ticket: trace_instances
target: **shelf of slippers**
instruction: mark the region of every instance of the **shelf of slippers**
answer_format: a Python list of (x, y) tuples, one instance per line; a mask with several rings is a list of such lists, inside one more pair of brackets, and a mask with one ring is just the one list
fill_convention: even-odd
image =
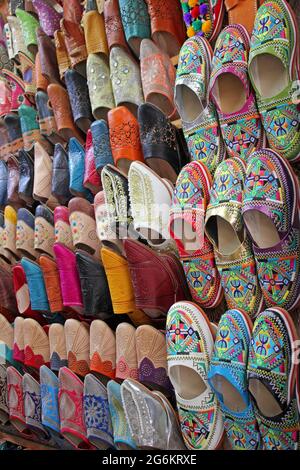
[(25, 437), (14, 428), (10, 423), (6, 425), (0, 425), (0, 439), (2, 439), (31, 450), (58, 450), (58, 448), (52, 440), (43, 440), (39, 439), (35, 436), (29, 437)]

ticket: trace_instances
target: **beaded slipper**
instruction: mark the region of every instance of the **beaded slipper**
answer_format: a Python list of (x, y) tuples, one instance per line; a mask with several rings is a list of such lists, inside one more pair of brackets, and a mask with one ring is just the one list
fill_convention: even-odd
[(215, 262), (221, 278), (221, 283), (223, 287), (228, 308), (239, 308), (254, 317), (261, 311), (263, 299), (257, 275), (257, 271), (250, 238), (247, 234), (242, 219), (242, 200), (245, 178), (245, 167), (243, 161), (238, 158), (224, 160), (217, 168), (210, 193), (210, 199), (206, 210), (205, 229), (207, 235), (214, 247)]
[(171, 236), (175, 241), (178, 248), (181, 261), (186, 277), (189, 288), (194, 301), (207, 308), (212, 308), (218, 305), (223, 297), (222, 288), (219, 275), (215, 264), (213, 247), (204, 233), (204, 216), (209, 198), (209, 190), (211, 186), (211, 177), (208, 171), (201, 162), (191, 162), (182, 169), (177, 180), (170, 212), (170, 219), (169, 228)]
[(230, 445), (233, 450), (254, 450), (261, 449), (261, 440), (248, 389), (247, 374), (247, 364), (252, 330), (253, 326), (251, 320), (245, 313), (240, 310), (230, 310), (223, 314), (220, 320), (217, 331), (214, 349), (211, 358), (210, 368), (208, 374), (208, 382), (218, 398), (223, 416), (225, 429)]
[(226, 27), (219, 36), (216, 43), (212, 63), (212, 70), (209, 87), (210, 89), (210, 95), (217, 109), (221, 131), (228, 155), (231, 157), (240, 157), (246, 161), (252, 152), (264, 146), (264, 133), (259, 113), (257, 109), (254, 92), (252, 90), (248, 75), (248, 57), (250, 45), (250, 39), (246, 30), (240, 25), (232, 25)]
[(270, 147), (285, 158), (291, 161), (297, 161), (300, 157), (299, 106), (295, 100), (295, 83), (299, 78), (299, 50), (300, 46), (297, 21), (295, 15), (287, 1), (283, 0), (270, 0), (262, 4), (257, 13), (254, 28), (251, 39), (248, 69), (250, 78), (256, 94), (257, 104), (266, 133)]
[(295, 326), (288, 312), (280, 308), (275, 307), (266, 310), (258, 316), (254, 324), (247, 368), (248, 376), (248, 386), (253, 402), (255, 415), (258, 422), (259, 430), (266, 450), (299, 450), (299, 437), (300, 433), (299, 412), (297, 404), (296, 389), (298, 380), (299, 368), (293, 357), (295, 344), (299, 342)]
[[(291, 310), (298, 305), (300, 298), (300, 264), (299, 255), (300, 251), (299, 212), (299, 184), (295, 175), (289, 164), (283, 157), (271, 150), (262, 149), (253, 153), (247, 167), (243, 197), (242, 214), (247, 229), (252, 239), (252, 246), (257, 268), (258, 277), (267, 306), (277, 306)], [(261, 226), (261, 230), (256, 229)]]
[(212, 174), (220, 162), (225, 159), (225, 147), (222, 139), (215, 107), (209, 98), (209, 82), (211, 71), (211, 64), (213, 53), (209, 44), (203, 37), (195, 37), (186, 41), (182, 47), (180, 52), (176, 78), (175, 91), (175, 102), (180, 116), (182, 120), (182, 125), (184, 134), (192, 160), (200, 161), (206, 165)]
[(221, 410), (216, 396), (211, 389), (207, 380), (207, 376), (210, 365), (210, 359), (214, 345), (214, 339), (211, 324), (202, 310), (196, 305), (190, 302), (178, 302), (173, 305), (168, 313), (166, 331), (168, 362), (168, 374), (175, 391), (181, 429), (185, 444), (189, 450), (203, 450), (216, 449), (221, 445), (224, 430)]

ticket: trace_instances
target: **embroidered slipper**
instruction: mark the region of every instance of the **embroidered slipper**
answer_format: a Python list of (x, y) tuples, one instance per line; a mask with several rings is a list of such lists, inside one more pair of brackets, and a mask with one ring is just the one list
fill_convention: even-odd
[(172, 120), (176, 119), (178, 117), (174, 102), (174, 90), (176, 74), (176, 71), (174, 66), (167, 54), (158, 48), (154, 42), (149, 39), (143, 39), (140, 52), (141, 64), (141, 74), (142, 84), (145, 101), (151, 103), (159, 108), (166, 116)]
[(51, 437), (60, 449), (72, 450), (73, 446), (66, 440), (63, 437), (60, 433), (60, 427), (59, 404), (58, 400), (59, 386), (59, 381), (57, 376), (46, 366), (42, 366), (40, 369), (40, 380), (41, 402), (41, 418), (43, 426), (46, 428)]
[(58, 323), (50, 324), (49, 333), (50, 360), (51, 370), (55, 371), (59, 371), (60, 368), (68, 365), (65, 334), (64, 326)]
[(83, 322), (73, 319), (68, 319), (65, 323), (64, 328), (65, 332), (66, 348), (68, 360), (68, 367), (75, 373), (79, 375), (84, 377), (89, 371), (90, 342), (89, 333), (89, 327), (87, 323)]
[(39, 205), (36, 209), (35, 214), (35, 231), (34, 246), (37, 251), (41, 253), (45, 253), (49, 255), (49, 256), (53, 256), (53, 246), (55, 241), (54, 230), (54, 216), (52, 211), (47, 207), (43, 205)]
[(114, 447), (113, 432), (109, 408), (107, 390), (105, 386), (94, 376), (92, 374), (88, 374), (85, 378), (84, 383), (84, 394), (83, 398), (85, 423), (87, 430), (87, 436), (90, 442), (97, 448), (101, 450), (109, 449)]
[(196, 305), (190, 302), (178, 302), (173, 305), (168, 313), (166, 331), (168, 362), (168, 374), (175, 391), (181, 429), (185, 444), (188, 449), (199, 450), (217, 449), (221, 445), (224, 431), (221, 410), (216, 396), (211, 389), (207, 380), (207, 376), (210, 365), (210, 359), (214, 345), (214, 339), (211, 324), (202, 310)]
[(297, 404), (296, 390), (299, 371), (298, 366), (293, 358), (294, 345), (299, 341), (295, 326), (288, 312), (278, 307), (274, 307), (266, 310), (259, 315), (254, 324), (247, 368), (248, 376), (248, 385), (254, 406), (254, 410), (265, 449), (270, 450), (299, 450), (299, 435), (300, 431), (299, 418), (299, 412)]
[(247, 161), (252, 152), (264, 146), (265, 137), (259, 113), (256, 104), (254, 92), (252, 90), (248, 75), (248, 57), (250, 45), (250, 39), (247, 32), (243, 26), (239, 25), (230, 25), (225, 28), (219, 36), (216, 43), (212, 63), (212, 71), (209, 85), (210, 95), (217, 109), (223, 140), (225, 144), (227, 152), (230, 157), (240, 157), (244, 160)]
[(209, 81), (211, 73), (211, 64), (213, 52), (208, 42), (202, 37), (196, 36), (187, 40), (182, 47), (180, 52), (175, 85), (175, 103), (182, 121), (182, 126), (184, 134), (192, 160), (200, 161), (206, 165), (209, 171), (213, 174), (219, 163), (225, 159), (226, 150), (221, 135), (216, 110), (209, 97)]
[(154, 245), (158, 247), (170, 240), (170, 236), (168, 228), (173, 189), (169, 183), (160, 177), (151, 169), (143, 163), (139, 162), (133, 162), (130, 167), (128, 175), (128, 179), (130, 199), (134, 228), (141, 236), (147, 240), (150, 246)]
[(59, 206), (54, 209), (55, 241), (65, 246), (71, 250), (74, 249), (72, 236), (72, 232), (69, 220), (69, 212), (67, 207), (63, 206)]
[(61, 290), (63, 302), (64, 307), (83, 307), (83, 303), (81, 290), (80, 281), (76, 265), (76, 258), (74, 252), (62, 244), (60, 243), (55, 243), (53, 247), (59, 273)]
[[(132, 281), (134, 288), (135, 300), (136, 308), (143, 310), (148, 317), (155, 319), (164, 316), (175, 300), (184, 300), (190, 297), (184, 273), (178, 258), (174, 255), (165, 253), (159, 254), (140, 242), (128, 238), (123, 242), (129, 266)], [(147, 282), (145, 285), (145, 278)]]
[(213, 245), (216, 265), (220, 275), (228, 308), (236, 308), (241, 309), (253, 318), (262, 310), (263, 298), (257, 275), (257, 271), (251, 243), (244, 226), (241, 212), (242, 206), (242, 198), (245, 180), (245, 164), (240, 158), (227, 159), (217, 167), (210, 193), (210, 197), (206, 212), (205, 229), (207, 236)]
[(211, 358), (210, 368), (208, 374), (208, 381), (213, 391), (215, 392), (219, 402), (223, 416), (225, 429), (230, 445), (233, 450), (256, 450), (261, 449), (261, 438), (258, 429), (258, 425), (255, 416), (248, 389), (247, 372), (247, 366), (251, 335), (253, 326), (251, 321), (247, 314), (239, 309), (230, 310), (223, 314), (220, 320), (217, 331), (214, 349)]
[(7, 393), (7, 367), (1, 364), (0, 367), (0, 421), (1, 425), (5, 425), (9, 420), (8, 396)]
[(107, 385), (108, 400), (113, 430), (114, 444), (116, 449), (123, 450), (136, 450), (136, 445), (134, 441), (126, 418), (125, 413), (122, 402), (121, 391), (121, 385), (113, 380), (110, 380)]
[(99, 253), (100, 249), (100, 242), (97, 236), (96, 228), (96, 224), (93, 206), (86, 200), (82, 198), (76, 197), (69, 201), (68, 207), (69, 213), (69, 219), (71, 227), (74, 247), (78, 249), (82, 249), (93, 255)]
[(27, 428), (25, 419), (24, 408), (23, 396), (22, 381), (22, 376), (15, 367), (11, 366), (7, 368), (7, 396), (9, 411), (9, 419), (11, 424), (22, 434), (27, 436), (31, 436), (32, 432)]
[(62, 311), (64, 307), (63, 304), (60, 283), (60, 279), (57, 264), (49, 255), (44, 254), (39, 257), (38, 262), (42, 270), (46, 290), (50, 309), (51, 313), (54, 313)]
[(44, 364), (48, 366), (50, 365), (50, 356), (49, 341), (47, 331), (47, 327), (43, 328), (35, 319), (26, 318), (23, 325), (24, 337), (24, 347), (25, 359), (24, 364), (29, 367), (38, 370)]
[(138, 0), (119, 0), (119, 4), (121, 17), (125, 35), (127, 43), (137, 58), (140, 56), (140, 49), (141, 43), (143, 38), (149, 38), (151, 33), (150, 24), (150, 20), (146, 3)]
[(34, 259), (36, 258), (38, 254), (34, 249), (35, 227), (35, 219), (33, 214), (27, 209), (22, 208), (18, 210), (17, 216), (16, 239), (16, 248), (24, 255)]
[(203, 307), (212, 308), (216, 306), (221, 302), (223, 293), (219, 275), (215, 263), (213, 247), (204, 233), (204, 216), (209, 199), (209, 192), (211, 185), (211, 176), (203, 163), (194, 161), (185, 166), (181, 171), (177, 180), (171, 207), (169, 228), (171, 237), (175, 240), (179, 251), (180, 258), (186, 277), (187, 281), (193, 300)]
[(248, 70), (250, 78), (256, 94), (257, 104), (269, 144), (271, 148), (285, 158), (291, 161), (299, 160), (300, 154), (299, 108), (294, 98), (295, 91), (294, 84), (299, 78), (299, 47), (300, 47), (297, 21), (295, 15), (287, 1), (283, 0), (272, 0), (262, 4), (257, 13), (251, 39)]
[(137, 107), (145, 102), (144, 101), (141, 78), (141, 74), (139, 66), (127, 50), (122, 47), (114, 46), (110, 53), (110, 61), (111, 79), (114, 97), (116, 106), (124, 106), (135, 116), (137, 116)]
[(95, 373), (95, 372), (110, 378), (115, 379), (116, 359), (116, 345), (115, 334), (105, 322), (101, 320), (95, 320), (91, 323), (90, 330), (90, 370)]
[(108, 0), (104, 2), (103, 9), (105, 25), (105, 29), (109, 50), (116, 46), (122, 47), (126, 50), (130, 51), (129, 50), (125, 37), (121, 18), (118, 0)]
[(181, 46), (185, 39), (185, 35), (184, 24), (182, 18), (182, 13), (179, 2), (177, 0), (169, 6), (167, 2), (161, 2), (158, 0), (146, 0), (151, 26), (151, 36), (153, 41), (171, 58), (178, 55)]
[(52, 171), (51, 192), (52, 196), (57, 199), (60, 204), (67, 204), (72, 196), (69, 189), (70, 183), (69, 166), (68, 157), (67, 153), (64, 148), (60, 143), (57, 143), (54, 148), (54, 152), (52, 166)]
[[(277, 306), (291, 310), (298, 305), (300, 298), (300, 290), (299, 286), (300, 274), (299, 252), (300, 248), (299, 219), (299, 190), (296, 176), (289, 164), (283, 157), (271, 150), (263, 149), (252, 154), (251, 158), (247, 167), (243, 199), (242, 213), (245, 224), (253, 241), (252, 245), (257, 268), (258, 277), (267, 306)], [(263, 230), (257, 230), (258, 225)]]
[(71, 138), (69, 141), (68, 154), (69, 162), (69, 166), (70, 184), (69, 189), (72, 195), (85, 198), (92, 201), (92, 195), (90, 191), (84, 187), (83, 182), (84, 182), (85, 160), (85, 151), (79, 140), (75, 138)]
[(33, 195), (34, 199), (39, 201), (43, 203), (47, 202), (51, 195), (52, 169), (52, 158), (41, 144), (40, 142), (36, 142), (34, 146), (34, 172)]
[(108, 111), (114, 108), (115, 104), (111, 80), (110, 77), (110, 69), (105, 56), (97, 54), (89, 54), (87, 60), (87, 73), (89, 94), (93, 115), (95, 119), (107, 119), (107, 115)]
[(139, 449), (153, 449), (176, 450), (182, 450), (186, 449), (183, 443), (178, 420), (169, 402), (162, 394), (150, 391), (143, 385), (132, 379), (126, 379), (121, 386), (121, 396), (126, 418), (133, 438)]
[(223, 23), (224, 11), (224, 4), (222, 0), (207, 0), (203, 2), (199, 0), (180, 0), (183, 12), (183, 16), (187, 30), (187, 36), (190, 37), (195, 36), (200, 37), (204, 37), (212, 42), (217, 38)]
[(140, 139), (138, 122), (134, 115), (124, 106), (120, 106), (108, 112), (108, 120), (110, 140), (112, 154), (115, 166), (122, 171), (127, 174), (130, 166), (132, 162), (137, 161), (143, 162), (144, 161)]
[(26, 11), (16, 7), (15, 13), (17, 17), (20, 21), (23, 37), (28, 52), (34, 55), (37, 51), (37, 41), (36, 30), (39, 26), (38, 20), (32, 15)]
[(49, 435), (47, 431), (42, 424), (41, 417), (41, 399), (40, 386), (38, 382), (29, 374), (25, 373), (22, 379), (23, 396), (24, 404), (24, 411), (26, 424), (31, 431), (39, 438), (45, 439), (49, 439)]
[(90, 450), (92, 447), (87, 438), (87, 432), (84, 420), (83, 397), (84, 386), (82, 381), (78, 378), (76, 374), (66, 367), (62, 367), (59, 371), (59, 391), (58, 395), (59, 405), (60, 427), (61, 434), (77, 449)]
[(121, 238), (123, 233), (128, 234), (128, 228), (132, 221), (128, 187), (128, 178), (123, 172), (112, 165), (106, 165), (101, 172), (101, 179), (104, 192), (109, 224), (114, 232)]
[(149, 325), (143, 325), (138, 327), (135, 333), (138, 368), (138, 381), (154, 389), (160, 389), (169, 395), (172, 391), (172, 386), (167, 374), (167, 354), (165, 336), (164, 334), (155, 328)]
[(85, 133), (87, 132), (93, 120), (90, 101), (88, 88), (86, 79), (79, 73), (72, 69), (70, 69), (65, 72), (64, 78), (68, 93), (73, 117), (75, 123), (78, 128)]
[(95, 166), (100, 176), (102, 170), (105, 165), (109, 164), (113, 164), (113, 158), (110, 144), (109, 131), (108, 126), (105, 120), (101, 119), (96, 121), (92, 124), (90, 128), (92, 135), (92, 139), (94, 151)]
[(14, 291), (16, 299), (17, 304), (18, 312), (26, 317), (28, 317), (41, 320), (41, 316), (40, 313), (32, 311), (31, 306), (30, 295), (26, 277), (24, 269), (20, 263), (13, 265), (12, 270)]
[[(28, 100), (25, 95), (25, 85), (22, 79), (17, 75), (9, 70), (3, 69), (2, 73), (5, 79), (7, 80), (8, 84), (11, 88), (11, 107), (10, 112), (18, 113), (19, 117), (21, 117), (18, 112), (18, 108), (23, 104), (27, 106), (31, 107), (31, 103)], [(28, 140), (25, 139), (28, 146)], [(26, 132), (24, 126), (24, 133)], [(23, 134), (23, 128), (22, 131)]]
[(131, 378), (138, 379), (138, 363), (137, 359), (136, 338), (135, 334), (136, 330), (133, 326), (128, 323), (120, 323), (116, 330), (116, 378), (121, 379)]
[(20, 19), (15, 16), (10, 16), (10, 14), (7, 18), (7, 23), (5, 26), (6, 37), (10, 35), (12, 42), (12, 49), (13, 57), (12, 57), (15, 61), (19, 62), (19, 51), (24, 53), (28, 53), (23, 37)]
[(32, 0), (32, 3), (38, 15), (41, 26), (47, 35), (53, 37), (55, 31), (59, 29), (60, 20), (62, 17), (62, 9), (58, 3), (54, 2), (54, 4), (48, 0)]
[(160, 109), (150, 103), (146, 103), (139, 106), (138, 113), (138, 120), (140, 128), (140, 136), (144, 157), (148, 166), (154, 170), (161, 178), (165, 178), (175, 184), (177, 176), (186, 158), (184, 150), (182, 147), (178, 129), (172, 125), (170, 121)]
[(85, 150), (85, 168), (83, 185), (88, 189), (95, 195), (101, 188), (102, 190), (100, 176), (96, 168), (95, 162), (94, 145), (90, 128), (87, 133), (86, 143)]
[(104, 191), (99, 191), (96, 195), (94, 199), (94, 205), (95, 215), (96, 221), (97, 235), (100, 241), (100, 242), (107, 241), (105, 242), (116, 243), (118, 242), (116, 235), (111, 228), (109, 222), (106, 208)]

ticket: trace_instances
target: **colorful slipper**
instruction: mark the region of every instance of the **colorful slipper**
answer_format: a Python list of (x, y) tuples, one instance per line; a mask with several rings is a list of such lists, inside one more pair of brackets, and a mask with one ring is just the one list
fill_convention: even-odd
[(25, 359), (24, 344), (24, 318), (19, 316), (15, 318), (13, 328), (13, 335), (14, 333), (13, 342), (13, 359), (21, 363), (24, 363)]
[(72, 236), (72, 232), (69, 220), (69, 212), (67, 207), (63, 206), (59, 206), (54, 209), (55, 238), (55, 241), (64, 245), (71, 250), (74, 249)]
[(79, 140), (75, 138), (71, 138), (69, 141), (68, 152), (69, 164), (69, 168), (70, 184), (69, 189), (72, 195), (85, 198), (92, 201), (92, 195), (90, 191), (84, 187), (83, 182), (84, 182), (85, 160), (85, 151)]
[(174, 103), (174, 90), (176, 74), (176, 70), (171, 60), (166, 53), (159, 49), (155, 43), (149, 39), (144, 39), (141, 44), (141, 49), (140, 53), (141, 59), (141, 74), (142, 84), (145, 101), (151, 103), (159, 108), (166, 116), (172, 120), (179, 118)]
[(122, 323), (117, 326), (116, 332), (116, 378), (121, 379), (131, 378), (138, 379), (138, 366), (136, 344), (136, 335), (135, 337), (136, 330), (133, 326), (128, 323)]
[(52, 257), (54, 255), (53, 250), (53, 246), (55, 241), (54, 228), (54, 216), (52, 211), (48, 207), (43, 205), (36, 206), (35, 217), (35, 230), (34, 247), (38, 252), (47, 254)]
[(32, 0), (32, 5), (33, 3), (34, 8), (37, 12), (39, 18), (40, 24), (43, 29), (48, 36), (53, 36), (55, 31), (59, 29), (59, 25), (62, 14), (62, 10), (57, 2), (52, 2), (48, 0)]
[(84, 393), (83, 397), (84, 411), (84, 417), (87, 430), (87, 436), (90, 442), (97, 448), (101, 450), (112, 448), (114, 447), (113, 432), (108, 402), (107, 389), (96, 377), (91, 374), (85, 376), (84, 385)]
[(120, 13), (125, 34), (126, 40), (129, 46), (137, 57), (139, 58), (140, 54), (140, 48), (141, 42), (143, 38), (149, 38), (151, 33), (150, 26), (150, 20), (146, 3), (144, 1), (136, 0), (119, 0)]
[(136, 117), (137, 113), (137, 107), (144, 102), (144, 98), (143, 94), (140, 69), (137, 63), (130, 54), (129, 52), (122, 47), (114, 46), (110, 53), (110, 61), (111, 79), (114, 97), (116, 106), (126, 106)]
[(110, 75), (110, 69), (105, 56), (97, 54), (89, 54), (87, 60), (87, 72), (89, 95), (91, 103), (93, 115), (95, 119), (107, 119), (107, 113), (115, 107), (115, 103)]
[(195, 302), (204, 307), (208, 308), (212, 308), (218, 305), (222, 298), (223, 293), (219, 275), (215, 263), (213, 248), (209, 241), (204, 233), (204, 216), (209, 199), (209, 192), (211, 185), (211, 176), (203, 163), (194, 161), (188, 164), (181, 171), (178, 177), (171, 207), (169, 228), (171, 236), (176, 242), (179, 252), (180, 258), (191, 294)]
[(7, 397), (7, 367), (1, 364), (0, 367), (0, 423), (1, 425), (5, 425), (9, 420), (8, 395)]
[(5, 363), (14, 365), (13, 356), (14, 331), (13, 327), (5, 317), (0, 313), (0, 362), (5, 364)]
[(30, 153), (23, 150), (20, 150), (18, 155), (19, 159), (19, 187), (18, 189), (19, 195), (24, 201), (30, 205), (34, 202), (33, 195), (34, 171), (34, 163)]
[(225, 144), (227, 152), (230, 157), (240, 157), (246, 161), (252, 152), (264, 146), (265, 141), (263, 128), (257, 108), (254, 93), (251, 87), (248, 75), (248, 57), (250, 45), (250, 39), (246, 30), (240, 25), (232, 25), (226, 27), (219, 36), (216, 43), (212, 63), (212, 70), (209, 87), (210, 89), (210, 96), (216, 107), (218, 114), (223, 140)]
[(116, 345), (115, 334), (105, 322), (101, 320), (95, 320), (91, 323), (90, 330), (90, 370), (110, 378), (115, 379), (116, 359)]
[(208, 374), (208, 380), (212, 390), (216, 393), (223, 415), (225, 429), (230, 445), (233, 450), (257, 450), (261, 449), (261, 440), (248, 389), (247, 372), (247, 364), (252, 330), (253, 326), (251, 321), (247, 314), (238, 309), (230, 310), (223, 314), (220, 320), (217, 331), (214, 349), (211, 358), (210, 368)]
[(124, 49), (129, 50), (125, 37), (120, 13), (119, 4), (119, 0), (108, 0), (104, 2), (103, 9), (105, 24), (105, 30), (107, 38), (108, 45), (110, 50), (115, 46), (123, 47)]
[(182, 13), (179, 2), (177, 0), (169, 6), (168, 2), (162, 2), (159, 0), (146, 0), (151, 26), (151, 36), (153, 41), (171, 58), (178, 55), (180, 48), (184, 41), (186, 36), (185, 35), (184, 24), (182, 18)]
[(49, 333), (50, 360), (50, 365), (52, 370), (57, 371), (62, 367), (64, 367), (68, 365), (65, 334), (64, 326), (58, 323), (50, 324)]
[(14, 291), (18, 308), (18, 312), (26, 317), (32, 317), (30, 318), (40, 319), (40, 313), (32, 311), (29, 290), (25, 273), (24, 269), (19, 262), (12, 267), (13, 281)]
[(40, 386), (38, 382), (29, 374), (25, 373), (22, 379), (23, 396), (24, 404), (24, 412), (25, 416), (26, 424), (31, 431), (39, 438), (46, 439), (50, 437), (47, 431), (42, 424), (41, 417), (41, 399)]
[(222, 0), (207, 0), (203, 1), (197, 0), (180, 0), (183, 12), (183, 16), (187, 30), (187, 36), (190, 37), (194, 36), (203, 37), (213, 42), (217, 37), (222, 26), (224, 14), (224, 4)]
[(54, 151), (52, 169), (51, 194), (61, 204), (66, 204), (70, 200), (72, 196), (69, 190), (70, 181), (68, 156), (63, 146), (59, 143), (57, 143), (54, 148)]
[(294, 360), (294, 345), (299, 342), (295, 326), (288, 312), (280, 308), (274, 307), (266, 310), (259, 315), (254, 324), (247, 368), (248, 376), (248, 386), (253, 401), (255, 414), (265, 450), (299, 450), (299, 442), (300, 428), (296, 392), (299, 370), (298, 365)]
[(67, 90), (69, 96), (72, 113), (74, 121), (77, 127), (85, 133), (87, 132), (93, 120), (90, 101), (89, 96), (88, 88), (86, 79), (81, 74), (77, 72), (73, 69), (70, 69), (65, 72), (64, 78)]
[(17, 7), (15, 13), (20, 22), (24, 41), (27, 49), (29, 53), (34, 54), (37, 52), (37, 41), (36, 30), (39, 26), (38, 20), (32, 15), (26, 11), (25, 11)]
[(240, 158), (227, 159), (217, 167), (210, 193), (210, 199), (206, 210), (205, 229), (207, 235), (214, 247), (215, 262), (221, 278), (221, 283), (223, 287), (228, 308), (236, 308), (241, 309), (253, 318), (262, 310), (263, 299), (257, 275), (257, 271), (250, 238), (247, 234), (244, 226), (241, 212), (242, 206), (242, 198), (245, 180), (245, 164)]
[(168, 374), (175, 391), (181, 429), (185, 444), (189, 450), (210, 450), (217, 449), (222, 443), (224, 429), (221, 410), (216, 396), (211, 389), (207, 380), (207, 376), (210, 365), (210, 359), (214, 345), (214, 339), (210, 322), (202, 310), (195, 304), (188, 302), (178, 302), (173, 305), (168, 313), (166, 331), (168, 362)]
[(95, 160), (94, 147), (91, 130), (89, 129), (87, 133), (85, 151), (85, 166), (84, 179), (83, 183), (84, 187), (88, 189), (95, 195), (101, 189), (102, 189), (100, 176), (96, 168)]
[(62, 244), (60, 243), (55, 243), (53, 247), (59, 273), (61, 290), (63, 302), (64, 307), (83, 307), (82, 295), (81, 290), (80, 281), (76, 265), (76, 258), (74, 252)]
[(87, 432), (84, 420), (83, 399), (83, 393), (84, 387), (83, 383), (78, 376), (66, 367), (62, 367), (59, 371), (59, 392), (58, 396), (59, 404), (60, 428), (61, 434), (77, 449), (83, 449), (87, 450), (92, 448), (92, 447), (87, 438)]
[(93, 205), (83, 198), (75, 197), (69, 201), (68, 207), (69, 213), (69, 219), (71, 227), (74, 247), (78, 249), (82, 249), (93, 255), (99, 253), (100, 249), (100, 242), (97, 236), (96, 228), (96, 224)]
[(300, 47), (297, 21), (294, 13), (286, 0), (270, 0), (262, 4), (257, 13), (254, 28), (251, 39), (249, 61), (248, 67), (250, 79), (255, 90), (258, 108), (270, 147), (285, 158), (291, 161), (297, 161), (300, 157), (299, 105), (294, 100), (295, 88), (295, 83), (299, 78), (299, 47)]
[(22, 384), (22, 376), (18, 370), (11, 366), (7, 368), (7, 396), (9, 412), (9, 419), (11, 424), (20, 432), (25, 435), (32, 435), (32, 432), (27, 428), (26, 423), (24, 411), (23, 393)]
[(95, 166), (99, 174), (101, 175), (101, 172), (104, 166), (108, 164), (113, 164), (113, 159), (110, 142), (108, 125), (104, 119), (101, 119), (96, 121), (92, 124), (90, 128), (92, 135), (92, 139), (94, 151)]
[(122, 450), (129, 450), (136, 449), (136, 445), (134, 441), (126, 418), (125, 413), (122, 402), (121, 391), (121, 385), (114, 381), (110, 380), (107, 385), (108, 400), (112, 424), (113, 430), (114, 444), (117, 449)]
[(184, 445), (177, 417), (171, 405), (165, 396), (157, 392), (152, 392), (143, 385), (132, 379), (126, 379), (121, 386), (121, 391), (122, 401), (127, 421), (133, 438), (140, 450), (141, 449), (186, 450)]
[[(297, 178), (289, 164), (284, 158), (271, 150), (263, 149), (252, 154), (247, 166), (242, 209), (243, 219), (253, 241), (253, 250), (257, 268), (258, 277), (267, 306), (277, 306), (291, 310), (298, 305), (300, 298), (300, 262), (299, 258), (300, 246), (299, 217), (299, 190)], [(261, 226), (261, 230), (256, 229)]]
[(50, 311), (49, 303), (42, 271), (39, 265), (35, 262), (27, 258), (23, 257), (21, 260), (21, 264), (25, 272), (26, 277), (30, 296), (31, 310)]
[(81, 322), (77, 320), (73, 319), (68, 319), (65, 323), (64, 327), (65, 331), (66, 347), (67, 354), (68, 360), (68, 367), (75, 373), (81, 376), (85, 376), (89, 371), (90, 342), (89, 333), (89, 326), (85, 322)]
[(39, 370), (42, 365), (50, 366), (50, 356), (49, 341), (47, 333), (47, 328), (44, 329), (35, 319), (26, 318), (23, 325), (24, 337), (24, 347), (25, 359), (24, 364), (29, 367)]
[(104, 15), (100, 13), (98, 9), (96, 0), (88, 0), (85, 6), (85, 10), (82, 19), (82, 23), (84, 31), (85, 37), (85, 41), (88, 55), (93, 53), (108, 56), (108, 44), (106, 36), (105, 28)]
[(60, 279), (56, 261), (52, 259), (49, 255), (44, 254), (39, 257), (38, 262), (42, 270), (50, 309), (51, 313), (59, 312), (63, 310), (63, 304), (61, 291), (60, 284)]
[(184, 134), (192, 160), (200, 161), (206, 165), (209, 171), (213, 174), (219, 163), (225, 159), (225, 147), (222, 139), (215, 107), (209, 98), (209, 82), (211, 71), (211, 64), (213, 52), (208, 42), (203, 37), (195, 37), (186, 41), (182, 47), (180, 52), (176, 78), (175, 91), (175, 102), (180, 116), (182, 120), (182, 125)]
[(36, 142), (34, 146), (34, 173), (33, 192), (33, 198), (45, 204), (51, 195), (52, 168), (52, 158), (40, 142)]
[(171, 384), (167, 374), (167, 356), (165, 336), (162, 332), (149, 325), (143, 325), (138, 327), (135, 333), (137, 358), (138, 364), (138, 381), (156, 390), (161, 388), (166, 394), (170, 394), (172, 390)]

